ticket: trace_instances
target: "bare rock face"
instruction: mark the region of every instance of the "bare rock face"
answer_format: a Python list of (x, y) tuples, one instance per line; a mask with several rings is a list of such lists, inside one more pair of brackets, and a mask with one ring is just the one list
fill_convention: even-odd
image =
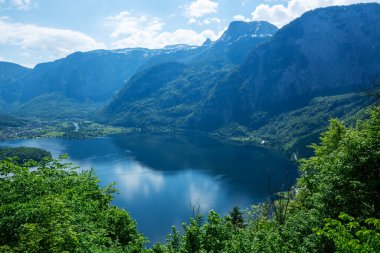
[(229, 26), (227, 30), (221, 37), (218, 42), (227, 44), (236, 42), (247, 37), (269, 37), (273, 36), (275, 32), (277, 32), (278, 28), (269, 22), (261, 21), (246, 22), (240, 21), (233, 21)]
[(241, 65), (246, 59), (250, 52), (260, 45), (270, 40), (274, 34), (278, 31), (277, 27), (267, 22), (263, 21), (246, 22), (240, 21), (235, 21), (230, 24), (228, 28), (218, 40), (213, 43), (209, 50), (205, 51), (201, 56), (194, 59), (193, 63), (200, 65), (215, 65), (221, 67), (225, 65)]

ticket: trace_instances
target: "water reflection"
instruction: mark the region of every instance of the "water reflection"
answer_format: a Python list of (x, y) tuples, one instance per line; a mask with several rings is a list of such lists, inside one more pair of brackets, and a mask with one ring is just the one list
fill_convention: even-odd
[(132, 201), (135, 199), (143, 197), (145, 198), (153, 194), (159, 193), (162, 188), (164, 184), (164, 177), (162, 173), (154, 171), (145, 167), (138, 163), (131, 164), (131, 165), (126, 167), (121, 163), (117, 163), (114, 168), (114, 174), (106, 175), (111, 177), (116, 176), (118, 177), (118, 187), (123, 189), (123, 195), (119, 197)]
[(285, 182), (284, 171), (288, 171), (292, 183), (296, 176), (295, 166), (285, 157), (280, 154), (252, 146), (223, 143), (209, 137), (196, 135), (191, 136), (179, 135), (174, 136), (164, 135), (130, 134), (130, 135), (79, 140), (44, 139), (11, 141), (0, 143), (6, 146), (27, 146), (44, 148), (50, 151), (56, 157), (63, 153), (69, 154), (71, 161), (85, 169), (93, 167), (100, 180), (101, 185), (107, 185), (116, 181), (119, 192), (112, 203), (129, 211), (139, 224), (139, 229), (150, 238), (152, 242), (163, 241), (170, 230), (171, 225), (181, 226), (198, 206), (204, 213), (213, 208), (224, 215), (236, 205), (245, 208), (252, 204), (263, 201), (268, 196), (267, 183), (268, 168), (271, 169), (272, 185), (280, 185)]
[(141, 134), (135, 135), (120, 136), (112, 141), (121, 149), (130, 150), (136, 160), (148, 167), (160, 171), (175, 171), (188, 170), (197, 171), (201, 170), (212, 176), (216, 180), (221, 180), (232, 185), (235, 191), (244, 191), (254, 195), (256, 201), (262, 200), (267, 196), (268, 190), (268, 171), (270, 171), (271, 179), (273, 185), (281, 185), (286, 181), (285, 174), (287, 173), (291, 183), (296, 176), (296, 172), (294, 164), (281, 154), (261, 148), (248, 145), (226, 143), (222, 143), (215, 139), (199, 135), (158, 135)]

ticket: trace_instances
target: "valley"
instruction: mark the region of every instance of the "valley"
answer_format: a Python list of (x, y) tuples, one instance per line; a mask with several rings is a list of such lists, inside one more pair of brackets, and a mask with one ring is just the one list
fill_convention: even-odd
[[(115, 20), (126, 22), (111, 33), (109, 38), (118, 39), (120, 35), (130, 36), (106, 46), (78, 32), (63, 30), (69, 34), (79, 36), (97, 47), (90, 50), (69, 51), (66, 56), (28, 67), (0, 60), (0, 252), (84, 252), (187, 253), (220, 252), (224, 253), (281, 252), (380, 252), (380, 105), (380, 3), (359, 3), (350, 5), (334, 6), (330, 4), (295, 15), (291, 22), (278, 27), (268, 21), (257, 21), (253, 12), (251, 19), (238, 15), (217, 36), (209, 29), (199, 34), (193, 31), (194, 41), (205, 34), (213, 36), (196, 43), (167, 45), (168, 38), (190, 31), (185, 29), (157, 34), (164, 26), (160, 19), (147, 16), (132, 19), (130, 11), (106, 18), (106, 23), (96, 29), (110, 28)], [(131, 42), (156, 36), (166, 46), (114, 48), (121, 43)], [(203, 14), (187, 14), (187, 26), (220, 25), (222, 19), (199, 19)], [(280, 6), (288, 10), (298, 1), (289, 1), (287, 6), (266, 1), (257, 7), (263, 11)], [(146, 25), (148, 31), (137, 33), (139, 23)], [(9, 20), (0, 16), (0, 30)], [(216, 2), (204, 0), (216, 8), (220, 5)], [(26, 51), (27, 43), (16, 42)], [(166, 17), (176, 19), (176, 13)], [(202, 0), (192, 3), (198, 6)], [(179, 8), (191, 8), (191, 4)], [(45, 32), (58, 30), (41, 29)]]

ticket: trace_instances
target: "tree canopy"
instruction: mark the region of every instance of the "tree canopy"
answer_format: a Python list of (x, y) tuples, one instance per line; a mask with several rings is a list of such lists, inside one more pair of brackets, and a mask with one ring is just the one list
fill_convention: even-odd
[(39, 162), (43, 160), (45, 158), (52, 158), (52, 157), (51, 153), (45, 150), (39, 148), (29, 147), (0, 147), (0, 160), (3, 160), (9, 157), (12, 157), (16, 159), (19, 164), (22, 164), (30, 160), (36, 161)]
[[(100, 188), (92, 170), (82, 171), (70, 164), (65, 164), (58, 160), (47, 159), (39, 163), (19, 165), (11, 159), (0, 161), (0, 252), (140, 252), (145, 241), (144, 237), (137, 231), (136, 224), (126, 211), (110, 205), (115, 189), (111, 186), (104, 188)], [(29, 169), (31, 165), (37, 166), (33, 169)]]

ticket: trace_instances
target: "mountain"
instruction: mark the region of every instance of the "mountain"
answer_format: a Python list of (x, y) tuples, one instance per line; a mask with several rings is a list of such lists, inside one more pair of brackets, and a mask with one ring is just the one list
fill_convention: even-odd
[(133, 74), (144, 59), (145, 50), (137, 50), (121, 52), (110, 52), (101, 50), (84, 53), (80, 52), (74, 53), (63, 59), (48, 63), (38, 64), (29, 75), (21, 80), (23, 86), (22, 103), (43, 94), (54, 92), (61, 92), (68, 97), (79, 100), (83, 100), (101, 101), (109, 98), (128, 77)]
[(230, 68), (224, 68), (216, 71), (213, 66), (193, 67), (182, 63), (174, 62), (168, 62), (155, 65), (133, 76), (125, 86), (115, 97), (97, 116), (97, 120), (117, 125), (150, 128), (170, 127), (171, 128), (181, 127), (185, 124), (192, 112), (198, 108), (200, 103), (210, 92), (215, 84), (227, 76), (229, 72)]
[[(47, 117), (46, 108), (49, 112), (49, 118), (54, 117), (60, 118), (65, 117), (88, 117), (100, 106), (112, 98), (117, 92), (135, 73), (158, 63), (174, 60), (183, 61), (196, 56), (210, 46), (203, 46), (173, 45), (160, 49), (133, 48), (129, 49), (107, 50), (98, 50), (87, 52), (76, 52), (62, 59), (37, 65), (34, 69), (25, 69), (20, 66), (21, 70), (17, 72), (16, 64), (3, 63), (7, 68), (0, 65), (0, 73), (4, 72), (6, 76), (0, 78), (0, 100), (3, 96), (8, 99), (0, 103), (1, 108), (17, 115), (28, 116)], [(12, 83), (4, 87), (3, 83)], [(78, 108), (89, 108), (84, 111)], [(12, 90), (8, 87), (18, 87)], [(11, 65), (15, 69), (10, 71)], [(49, 107), (56, 104), (53, 108)]]
[(17, 80), (27, 75), (32, 70), (13, 63), (4, 62), (0, 62), (0, 105), (1, 107), (10, 102), (16, 100), (20, 97), (20, 87), (17, 83)]
[[(113, 50), (99, 50), (87, 52), (79, 52), (72, 54), (65, 58), (52, 62), (37, 65), (27, 77), (17, 80), (23, 85), (21, 101), (23, 102), (46, 93), (57, 92), (63, 93), (68, 98), (83, 101), (103, 102), (108, 100), (136, 73), (157, 64), (171, 61), (198, 64), (199, 59), (206, 59), (205, 55), (218, 61), (220, 66), (241, 63), (254, 46), (264, 41), (278, 29), (274, 26), (265, 22), (254, 22), (250, 23), (238, 22), (234, 22), (224, 34), (221, 39), (214, 43), (205, 44), (201, 46), (175, 45), (167, 46), (162, 49), (153, 49), (137, 48)], [(228, 59), (221, 58), (227, 55)], [(204, 64), (210, 64), (209, 60)]]
[[(38, 64), (33, 70), (28, 70), (25, 74), (15, 75), (12, 81), (12, 87), (18, 87), (16, 96), (5, 96), (9, 99), (3, 103), (2, 108), (7, 108), (11, 113), (22, 116), (53, 117), (82, 117), (86, 118), (111, 99), (134, 74), (141, 76), (147, 69), (161, 64), (171, 69), (170, 64), (164, 64), (172, 62), (187, 64), (186, 74), (191, 72), (190, 76), (195, 76), (194, 72), (205, 73), (200, 69), (205, 69), (209, 72), (218, 71), (223, 68), (234, 66), (242, 63), (252, 49), (268, 40), (277, 31), (276, 27), (266, 22), (253, 22), (249, 23), (239, 22), (233, 22), (220, 39), (214, 42), (207, 40), (202, 46), (178, 45), (167, 46), (161, 49), (132, 48), (113, 50), (98, 50), (87, 52), (77, 52), (66, 57), (52, 62)], [(76, 110), (83, 107), (89, 110)], [(49, 106), (56, 104), (53, 109)]]
[(65, 58), (52, 62), (37, 65), (30, 74), (21, 80), (23, 87), (23, 92), (22, 101), (26, 101), (34, 97), (44, 94), (54, 92), (60, 92), (69, 98), (83, 101), (104, 102), (111, 98), (129, 78), (142, 68), (143, 64), (153, 64), (150, 62), (158, 62), (170, 60), (173, 58), (181, 59), (196, 52), (199, 47), (181, 46), (153, 50), (141, 48), (113, 50), (99, 50), (87, 52), (79, 52), (72, 54)]
[[(99, 119), (117, 125), (143, 127), (147, 128), (182, 129), (211, 132), (223, 135), (242, 136), (261, 141), (264, 137), (270, 139), (265, 133), (265, 129), (270, 129), (274, 136), (281, 131), (279, 121), (284, 119), (295, 120), (286, 124), (287, 132), (282, 136), (291, 135), (293, 122), (300, 122), (306, 125), (310, 123), (301, 119), (314, 114), (314, 128), (307, 126), (297, 133), (298, 137), (306, 136), (308, 131), (323, 128), (331, 112), (339, 117), (343, 117), (347, 107), (351, 109), (351, 116), (374, 101), (367, 97), (350, 95), (371, 89), (372, 83), (380, 74), (380, 46), (380, 4), (359, 4), (350, 6), (321, 8), (306, 13), (272, 35), (267, 34), (268, 30), (274, 32), (276, 29), (270, 25), (260, 26), (256, 24), (232, 23), (223, 36), (216, 42), (206, 42), (212, 47), (202, 54), (204, 62), (209, 61), (208, 53), (221, 47), (228, 48), (230, 42), (238, 43), (246, 37), (268, 39), (255, 45), (245, 61), (239, 66), (232, 64), (225, 64), (220, 68), (214, 68), (212, 64), (199, 64), (167, 63), (163, 65), (157, 65), (135, 75), (103, 110), (99, 115)], [(261, 32), (248, 36), (241, 32), (241, 27), (256, 27), (266, 27)], [(313, 113), (313, 108), (324, 108), (319, 114)], [(220, 54), (228, 60), (228, 53)], [(247, 34), (258, 30), (251, 28)], [(286, 142), (294, 142), (290, 137)], [(297, 117), (301, 112), (302, 118)]]
[(376, 57), (380, 52), (380, 4), (360, 4), (351, 6), (323, 8), (308, 12), (278, 31), (268, 43), (263, 44), (254, 50), (245, 63), (233, 72), (228, 79), (217, 84), (213, 93), (203, 105), (201, 109), (195, 113), (190, 121), (190, 126), (209, 131), (214, 130), (232, 122), (252, 128), (259, 127), (268, 122), (268, 119), (274, 115), (306, 106), (316, 96), (328, 96), (352, 92), (364, 91), (370, 89), (374, 80), (380, 76), (380, 58)]
[(278, 28), (270, 23), (263, 21), (246, 22), (240, 21), (235, 21), (230, 24), (228, 28), (218, 40), (213, 44), (211, 48), (202, 54), (202, 56), (194, 60), (193, 63), (201, 64), (216, 65), (220, 67), (228, 64), (241, 65), (246, 59), (249, 52), (259, 45), (270, 40), (273, 35), (277, 32)]
[(246, 58), (253, 49), (269, 40), (278, 29), (273, 25), (267, 22), (233, 22), (219, 39), (214, 42), (207, 40), (202, 47), (206, 49), (198, 54), (194, 54), (184, 60), (180, 60), (173, 58), (173, 62), (163, 62), (139, 72), (131, 78), (99, 116), (104, 121), (108, 121), (109, 116), (113, 115), (113, 124), (127, 125), (131, 124), (142, 127), (170, 125), (183, 126), (193, 111), (198, 107), (198, 103), (207, 97), (215, 84), (222, 80), (231, 69), (244, 62)]

